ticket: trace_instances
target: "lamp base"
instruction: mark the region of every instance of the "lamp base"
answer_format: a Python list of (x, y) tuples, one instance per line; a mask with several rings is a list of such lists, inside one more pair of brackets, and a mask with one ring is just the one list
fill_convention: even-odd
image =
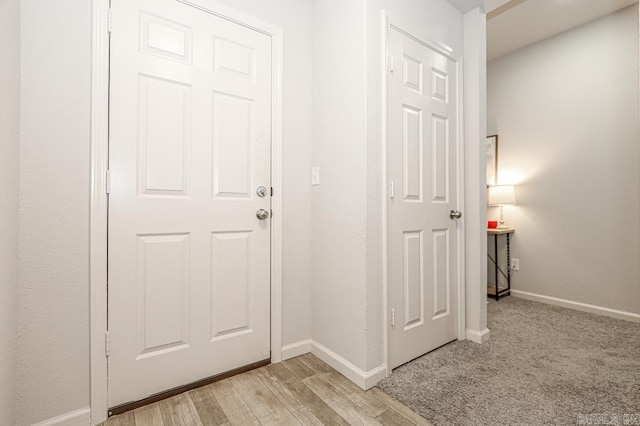
[(503, 212), (503, 207), (504, 206), (500, 205), (500, 215), (498, 229), (506, 229), (507, 227), (505, 224), (505, 222)]

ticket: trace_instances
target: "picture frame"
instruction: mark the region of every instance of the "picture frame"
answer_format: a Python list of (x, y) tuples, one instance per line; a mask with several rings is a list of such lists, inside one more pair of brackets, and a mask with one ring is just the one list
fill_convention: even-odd
[(493, 186), (497, 185), (498, 179), (498, 135), (492, 135), (487, 137), (486, 148), (486, 182), (487, 186)]

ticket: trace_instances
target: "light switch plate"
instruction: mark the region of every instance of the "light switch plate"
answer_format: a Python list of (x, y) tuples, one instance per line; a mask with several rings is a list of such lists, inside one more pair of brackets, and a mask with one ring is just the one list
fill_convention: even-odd
[(318, 186), (320, 183), (320, 170), (319, 166), (313, 166), (311, 170), (311, 174), (312, 186)]

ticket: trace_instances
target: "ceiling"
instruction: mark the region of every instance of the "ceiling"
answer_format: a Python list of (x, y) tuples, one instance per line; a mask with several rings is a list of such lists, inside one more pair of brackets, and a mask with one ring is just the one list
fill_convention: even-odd
[(484, 0), (487, 13), (487, 62), (500, 57), (514, 51), (614, 12), (638, 2), (637, 0)]
[[(448, 0), (450, 4), (451, 4), (458, 9), (463, 13), (465, 13), (478, 7), (484, 9), (486, 6), (486, 1), (480, 0)], [(489, 0), (492, 1), (497, 1), (495, 0)]]

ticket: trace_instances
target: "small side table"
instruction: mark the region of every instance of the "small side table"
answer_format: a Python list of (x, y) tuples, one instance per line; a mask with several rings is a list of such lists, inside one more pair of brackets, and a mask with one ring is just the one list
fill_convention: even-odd
[[(488, 253), (489, 260), (493, 263), (495, 272), (495, 285), (491, 286), (489, 283), (487, 286), (487, 292), (488, 296), (492, 297), (497, 301), (502, 296), (510, 295), (511, 280), (510, 265), (510, 237), (516, 230), (512, 228), (497, 228), (493, 229), (487, 229), (487, 233), (489, 236), (493, 235), (494, 239), (494, 258)], [(507, 258), (506, 267), (506, 273), (498, 266), (498, 237), (501, 235), (505, 235), (506, 239), (506, 254)], [(507, 287), (502, 289), (499, 288), (499, 273), (506, 278)]]

